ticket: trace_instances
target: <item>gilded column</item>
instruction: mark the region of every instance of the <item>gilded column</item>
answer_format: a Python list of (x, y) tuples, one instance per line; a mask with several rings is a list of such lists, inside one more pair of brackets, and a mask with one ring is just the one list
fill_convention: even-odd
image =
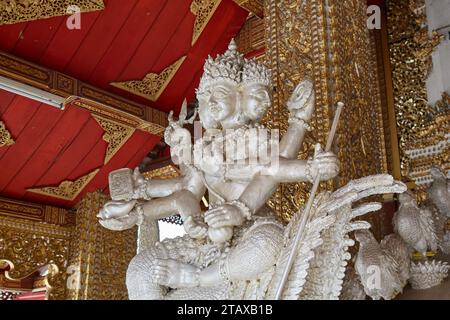
[[(330, 128), (335, 106), (338, 101), (342, 101), (346, 104), (334, 148), (341, 162), (341, 173), (339, 178), (332, 182), (322, 184), (322, 190), (346, 184), (349, 180), (368, 175), (386, 172), (384, 137), (374, 41), (367, 27), (367, 2), (363, 0), (338, 1), (334, 0), (266, 0), (265, 5), (266, 39), (266, 61), (272, 70), (274, 83), (274, 104), (266, 120), (268, 126), (279, 129), (282, 135), (288, 126), (287, 119), (286, 102), (298, 82), (305, 78), (312, 79), (316, 94), (316, 112), (311, 124), (314, 130), (306, 136), (305, 145), (298, 157), (305, 158), (313, 153), (313, 143), (319, 142), (324, 145)], [(294, 184), (282, 186), (269, 204), (286, 220), (304, 203), (311, 185), (306, 184)]]
[(69, 299), (84, 300), (88, 299), (113, 300), (120, 300), (127, 299), (127, 290), (125, 284), (125, 276), (128, 264), (136, 253), (137, 237), (137, 228), (120, 232), (109, 231), (100, 225), (96, 216), (99, 210), (109, 198), (99, 191), (86, 194), (77, 206), (77, 220), (71, 244), (71, 251), (68, 269), (67, 287)]

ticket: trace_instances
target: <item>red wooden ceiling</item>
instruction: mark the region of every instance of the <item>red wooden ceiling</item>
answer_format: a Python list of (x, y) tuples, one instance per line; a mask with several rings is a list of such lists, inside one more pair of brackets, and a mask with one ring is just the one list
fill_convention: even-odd
[[(223, 0), (196, 43), (191, 45), (195, 17), (190, 11), (191, 0), (104, 0), (106, 8), (102, 11), (81, 14), (81, 30), (69, 30), (66, 26), (66, 17), (60, 17), (0, 26), (0, 49), (18, 57), (61, 72), (108, 91), (164, 111), (177, 110), (185, 97), (192, 101), (201, 74), (203, 63), (208, 54), (214, 55), (224, 51), (231, 38), (235, 36), (249, 14), (230, 0)], [(63, 111), (35, 101), (0, 90), (0, 117), (16, 142), (12, 146), (0, 148), (0, 194), (7, 197), (60, 206), (70, 207), (77, 203), (83, 194), (98, 189), (107, 189), (108, 173), (118, 168), (136, 166), (160, 139), (155, 136), (138, 130), (105, 166), (103, 163), (107, 144), (102, 138), (104, 131), (87, 111), (70, 105)], [(149, 72), (157, 73), (181, 57), (187, 55), (186, 59), (158, 101), (153, 102), (110, 86), (109, 82), (141, 79)], [(27, 192), (27, 189), (48, 186), (57, 186), (63, 181), (73, 181), (96, 169), (101, 169), (75, 200), (68, 201)]]
[[(179, 108), (185, 96), (190, 102), (194, 96), (194, 92), (202, 72), (202, 65), (208, 54), (214, 55), (225, 50), (230, 39), (237, 34), (248, 14), (231, 0), (223, 0), (194, 46), (191, 45), (195, 17), (190, 10), (191, 0), (104, 0), (105, 10), (81, 14), (81, 30), (69, 30), (66, 26), (66, 17), (59, 17), (16, 24), (0, 26), (0, 49), (27, 60), (70, 75), (78, 79), (106, 90), (165, 111)], [(158, 73), (186, 54), (186, 59), (160, 98), (154, 103), (109, 85), (111, 82), (143, 79), (146, 74), (152, 72)]]
[[(0, 194), (6, 197), (56, 205), (70, 207), (78, 201), (82, 194), (98, 189), (106, 189), (108, 172), (118, 168), (125, 167), (134, 168), (153, 147), (159, 141), (158, 137), (142, 131), (136, 131), (132, 136), (107, 164), (103, 166), (107, 143), (102, 138), (104, 131), (94, 119), (89, 112), (78, 107), (69, 105), (64, 111), (35, 101), (0, 90), (0, 117), (15, 140), (15, 144), (0, 148)], [(48, 186), (58, 186), (61, 181), (73, 181), (99, 168), (101, 169), (89, 184), (84, 188), (83, 193), (72, 201), (58, 199), (27, 192), (27, 189)]]

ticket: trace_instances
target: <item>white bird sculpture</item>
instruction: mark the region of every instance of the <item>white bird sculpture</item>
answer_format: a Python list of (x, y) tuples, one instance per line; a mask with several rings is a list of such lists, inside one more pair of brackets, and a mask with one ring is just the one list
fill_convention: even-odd
[(448, 183), (447, 179), (444, 173), (437, 166), (433, 166), (430, 172), (433, 178), (433, 182), (431, 186), (427, 191), (429, 198), (432, 202), (438, 209), (441, 215), (450, 218), (450, 183)]
[(425, 256), (428, 250), (437, 251), (438, 243), (432, 212), (427, 207), (419, 208), (414, 195), (409, 191), (399, 195), (400, 206), (393, 219), (394, 230), (410, 247)]
[(362, 230), (355, 233), (355, 237), (359, 244), (359, 250), (355, 262), (355, 269), (360, 278), (366, 294), (375, 300), (383, 299), (390, 300), (403, 290), (404, 282), (399, 273), (399, 264), (394, 257), (381, 246), (370, 231), (366, 230)]

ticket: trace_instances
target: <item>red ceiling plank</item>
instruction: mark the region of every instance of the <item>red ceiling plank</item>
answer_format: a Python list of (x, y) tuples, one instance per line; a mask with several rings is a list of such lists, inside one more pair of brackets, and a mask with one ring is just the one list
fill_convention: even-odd
[[(103, 190), (107, 187), (108, 181), (108, 176), (111, 171), (124, 167), (124, 164), (129, 163), (136, 155), (136, 146), (139, 146), (138, 151), (144, 154), (148, 153), (161, 138), (142, 131), (136, 131), (127, 142), (105, 166), (101, 168), (101, 169), (91, 182), (85, 187), (84, 192), (91, 192), (99, 189)], [(80, 199), (82, 195), (80, 195), (75, 200), (70, 203), (70, 205), (75, 205)]]
[(88, 80), (98, 63), (113, 41), (127, 19), (130, 13), (136, 4), (136, 0), (110, 0), (90, 31), (71, 61), (64, 71), (78, 79), (84, 81)]
[(63, 115), (64, 113), (58, 109), (47, 105), (40, 104), (37, 111), (17, 139), (15, 144), (12, 145), (0, 161), (0, 167), (3, 172), (0, 179), (0, 193), (2, 193), (4, 189), (18, 172), (19, 173), (31, 155), (45, 142), (54, 126)]
[[(93, 160), (95, 165), (87, 168), (85, 172), (86, 173), (94, 170), (104, 157), (106, 143), (102, 139), (104, 132), (97, 122), (91, 116), (90, 118), (77, 137), (63, 153), (62, 151), (58, 158), (54, 160), (51, 166), (42, 175), (35, 185), (43, 186), (56, 185), (64, 180), (76, 169), (89, 153), (97, 154), (97, 158)], [(81, 177), (84, 174), (80, 174)]]
[[(154, 67), (157, 59), (161, 54), (173, 34), (177, 29), (180, 21), (188, 14), (190, 7), (191, 1), (186, 0), (178, 1), (169, 1), (161, 12), (156, 22), (150, 31), (142, 41), (138, 49), (127, 65), (125, 66), (123, 71), (115, 81), (120, 81), (136, 79), (142, 79), (148, 72), (158, 72), (162, 70), (155, 70)], [(186, 32), (186, 39), (184, 43), (179, 43), (178, 46), (185, 46), (191, 42), (190, 32)], [(164, 58), (165, 67), (180, 57), (170, 59)]]
[(26, 28), (27, 22), (22, 22), (22, 23), (3, 25), (0, 29), (0, 50), (2, 50), (8, 52), (12, 50), (15, 46), (22, 34), (25, 28)]
[(56, 17), (52, 18), (34, 21), (28, 25), (21, 38), (17, 43), (13, 51), (13, 54), (29, 61), (37, 63), (46, 49), (49, 43), (59, 28), (60, 25), (65, 21), (65, 17)]
[(7, 194), (16, 198), (22, 197), (25, 193), (27, 188), (36, 187), (36, 183), (54, 161), (57, 161), (60, 155), (77, 137), (83, 127), (90, 118), (89, 112), (72, 107), (68, 107), (63, 113), (62, 117), (55, 125), (42, 145), (36, 149), (34, 153), (29, 157), (23, 167), (3, 190)]
[[(0, 172), (2, 172), (1, 161), (3, 157), (9, 149), (16, 149), (18, 142), (18, 138), (21, 134), (25, 127), (28, 126), (30, 121), (38, 110), (40, 103), (30, 99), (25, 98), (20, 96), (16, 96), (11, 102), (5, 113), (2, 114), (2, 120), (5, 124), (6, 127), (11, 134), (12, 138), (17, 142), (13, 145), (8, 147), (4, 147), (0, 148)], [(0, 177), (1, 180), (1, 174)]]
[(81, 13), (81, 28), (69, 30), (67, 27), (65, 22), (61, 24), (55, 35), (49, 44), (46, 50), (40, 60), (40, 64), (49, 68), (57, 70), (64, 70), (64, 69), (70, 61), (78, 49), (102, 11), (94, 11), (96, 12)]
[[(224, 0), (219, 6), (207, 26), (215, 26), (213, 27), (208, 27), (203, 30), (202, 34), (194, 46), (190, 51), (188, 57), (175, 75), (170, 84), (155, 104), (162, 110), (167, 111), (174, 108), (179, 108), (184, 97), (180, 96), (180, 92), (188, 93), (186, 90), (190, 87), (192, 82), (199, 81), (193, 78), (202, 67), (204, 63), (205, 58), (210, 54), (214, 56), (218, 52), (211, 52), (211, 49), (218, 46), (222, 48), (221, 53), (226, 49), (228, 40), (237, 33), (248, 15), (248, 12), (238, 6)], [(216, 36), (226, 34), (223, 38)], [(191, 97), (194, 92), (190, 93)]]
[(9, 106), (12, 102), (16, 95), (10, 92), (4, 90), (0, 90), (0, 121), (1, 119), (1, 115), (5, 113)]
[(125, 66), (129, 63), (133, 55), (139, 46), (142, 40), (152, 27), (159, 17), (160, 13), (163, 9), (167, 2), (166, 0), (148, 0), (144, 1), (139, 1), (127, 21), (126, 25), (122, 28), (112, 44), (99, 63), (91, 76), (90, 81), (104, 87), (108, 86), (110, 82), (117, 79)]

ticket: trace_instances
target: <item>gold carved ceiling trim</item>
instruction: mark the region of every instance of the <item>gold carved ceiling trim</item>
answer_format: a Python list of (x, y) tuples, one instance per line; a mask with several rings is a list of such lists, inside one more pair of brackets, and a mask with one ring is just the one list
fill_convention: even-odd
[(235, 2), (240, 6), (248, 11), (252, 13), (259, 18), (263, 18), (264, 16), (264, 0), (232, 0)]
[(2, 0), (0, 3), (0, 25), (5, 24), (12, 24), (26, 21), (30, 21), (48, 18), (58, 16), (62, 16), (68, 14), (68, 9), (71, 5), (75, 5), (80, 8), (80, 12), (87, 12), (99, 10), (103, 10), (105, 6), (102, 0), (76, 0), (78, 1), (70, 0)]
[(147, 106), (135, 103), (100, 89), (96, 88), (64, 74), (35, 65), (7, 54), (0, 52), (0, 75), (4, 76), (9, 78), (58, 95), (67, 99), (65, 104), (71, 104), (83, 108), (96, 115), (109, 118), (119, 123), (125, 124), (161, 137), (167, 125), (167, 114)]
[(185, 55), (159, 73), (149, 73), (141, 80), (133, 80), (121, 82), (112, 82), (111, 85), (118, 88), (148, 99), (152, 101), (156, 101), (158, 99), (172, 79), (185, 59), (186, 57)]
[(103, 136), (103, 140), (108, 143), (108, 145), (105, 156), (104, 160), (104, 164), (107, 164), (109, 161), (120, 149), (129, 139), (135, 131), (135, 129), (129, 126), (117, 123), (108, 119), (93, 115), (94, 118), (102, 128), (105, 132)]
[(90, 182), (99, 171), (99, 169), (97, 169), (73, 181), (65, 181), (61, 182), (58, 186), (54, 187), (53, 186), (37, 188), (32, 188), (26, 190), (33, 193), (34, 193), (52, 197), (71, 201), (75, 199), (89, 182)]
[(222, 0), (193, 0), (191, 4), (190, 9), (191, 13), (196, 17), (195, 20), (193, 30), (192, 41), (191, 45), (193, 46), (196, 42), (200, 36), (203, 30), (206, 26), (220, 4)]
[(15, 142), (11, 136), (11, 134), (7, 129), (4, 123), (5, 122), (0, 121), (0, 147), (6, 146), (10, 146), (14, 144)]
[(0, 216), (5, 216), (19, 218), (34, 221), (47, 222), (45, 223), (60, 225), (64, 226), (69, 225), (73, 225), (75, 222), (75, 215), (71, 212), (65, 209), (41, 204), (30, 203), (6, 198), (0, 198)]

